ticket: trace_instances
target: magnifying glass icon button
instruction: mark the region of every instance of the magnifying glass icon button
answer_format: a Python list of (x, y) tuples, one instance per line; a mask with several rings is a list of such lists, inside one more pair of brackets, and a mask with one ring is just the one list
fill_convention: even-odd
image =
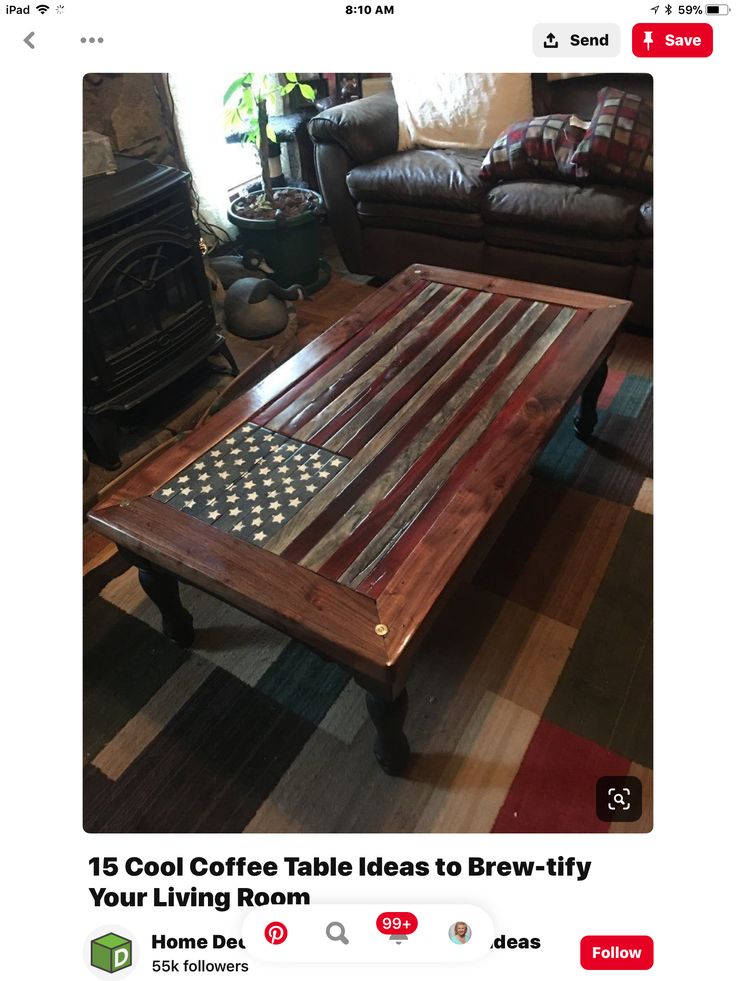
[(340, 921), (333, 921), (326, 926), (326, 934), (329, 939), (334, 941), (338, 941), (346, 945), (350, 943), (345, 934), (345, 927)]

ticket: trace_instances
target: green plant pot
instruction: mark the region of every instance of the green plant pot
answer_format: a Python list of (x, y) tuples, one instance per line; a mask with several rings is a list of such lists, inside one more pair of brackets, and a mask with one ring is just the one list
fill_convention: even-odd
[[(259, 250), (274, 271), (272, 278), (283, 288), (299, 283), (309, 292), (324, 285), (324, 264), (320, 262), (319, 222), (320, 212), (312, 211), (278, 221), (271, 219), (262, 220), (241, 217), (230, 208), (228, 214), (230, 221), (238, 228), (240, 241), (245, 248)], [(322, 209), (322, 198), (316, 192), (311, 192)]]

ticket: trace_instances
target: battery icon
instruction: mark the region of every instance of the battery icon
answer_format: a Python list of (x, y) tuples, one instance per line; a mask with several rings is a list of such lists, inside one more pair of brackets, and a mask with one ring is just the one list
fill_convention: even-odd
[(705, 6), (705, 13), (708, 15), (727, 15), (730, 11), (730, 7), (726, 4), (709, 4)]

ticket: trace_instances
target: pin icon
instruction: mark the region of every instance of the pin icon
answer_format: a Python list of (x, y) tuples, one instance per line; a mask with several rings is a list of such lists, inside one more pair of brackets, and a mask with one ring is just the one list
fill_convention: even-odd
[(648, 52), (654, 42), (653, 43), (652, 31), (645, 31), (644, 36), (643, 42), (647, 47)]
[(288, 933), (286, 926), (282, 923), (277, 921), (273, 921), (267, 925), (264, 931), (264, 935), (267, 941), (274, 945), (278, 945), (282, 943), (286, 940)]

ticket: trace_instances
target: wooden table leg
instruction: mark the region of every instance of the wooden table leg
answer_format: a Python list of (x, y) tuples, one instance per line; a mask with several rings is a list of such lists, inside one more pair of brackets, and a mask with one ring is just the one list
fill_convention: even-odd
[(399, 775), (405, 768), (410, 756), (410, 747), (403, 728), (408, 709), (408, 696), (405, 688), (397, 696), (391, 697), (364, 678), (356, 676), (357, 683), (366, 690), (366, 704), (369, 715), (376, 729), (376, 736), (374, 742), (374, 753), (381, 768), (389, 775)]
[(597, 402), (605, 383), (608, 372), (607, 361), (604, 361), (594, 373), (581, 395), (579, 415), (574, 419), (574, 428), (577, 435), (581, 438), (588, 438), (592, 435), (598, 420), (597, 411)]
[(162, 632), (169, 639), (182, 646), (187, 646), (192, 643), (194, 636), (193, 618), (181, 603), (179, 592), (179, 583), (175, 576), (134, 554), (121, 549), (126, 557), (138, 568), (139, 581), (144, 591), (156, 606), (162, 617)]

